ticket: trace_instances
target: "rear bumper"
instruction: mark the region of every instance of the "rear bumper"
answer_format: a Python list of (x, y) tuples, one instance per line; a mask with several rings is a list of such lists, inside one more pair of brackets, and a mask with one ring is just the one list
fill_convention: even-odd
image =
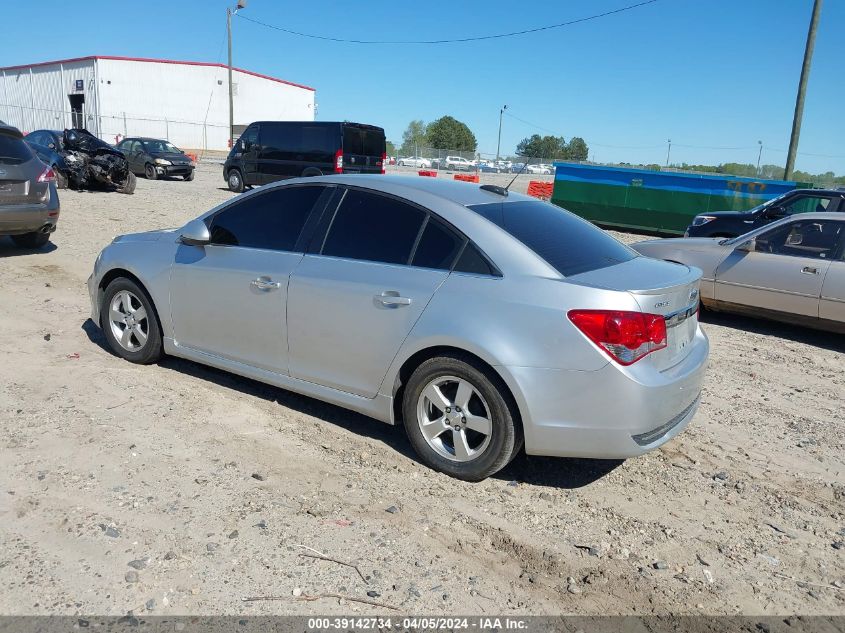
[(0, 235), (16, 235), (42, 231), (50, 234), (55, 231), (60, 212), (59, 200), (55, 189), (52, 185), (49, 199), (46, 203), (5, 205), (0, 204)]
[(526, 453), (534, 455), (614, 459), (638, 456), (659, 447), (679, 434), (693, 418), (697, 410), (709, 352), (709, 341), (699, 328), (694, 341), (693, 349), (681, 363), (662, 372), (646, 367), (635, 372), (611, 362), (595, 371), (558, 370), (543, 368), (509, 367), (502, 368), (522, 411)]

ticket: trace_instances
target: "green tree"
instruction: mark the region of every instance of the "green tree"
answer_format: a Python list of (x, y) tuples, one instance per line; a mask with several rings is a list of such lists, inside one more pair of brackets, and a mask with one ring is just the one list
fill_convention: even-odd
[(516, 151), (519, 156), (541, 159), (562, 159), (567, 158), (567, 145), (563, 137), (547, 136), (542, 136), (535, 134), (530, 137), (523, 139), (517, 146)]
[(386, 141), (386, 152), (388, 156), (395, 156), (396, 154), (396, 148), (393, 142), (390, 141)]
[(466, 124), (447, 115), (429, 124), (426, 130), (426, 134), (429, 145), (436, 149), (452, 150), (463, 152), (475, 152), (477, 147), (477, 139)]
[(585, 161), (588, 159), (589, 151), (588, 146), (582, 137), (572, 137), (569, 142), (566, 149), (566, 159), (573, 161)]
[(403, 142), (399, 151), (402, 156), (412, 156), (417, 154), (423, 147), (427, 145), (426, 130), (426, 124), (421, 120), (412, 120), (403, 134)]

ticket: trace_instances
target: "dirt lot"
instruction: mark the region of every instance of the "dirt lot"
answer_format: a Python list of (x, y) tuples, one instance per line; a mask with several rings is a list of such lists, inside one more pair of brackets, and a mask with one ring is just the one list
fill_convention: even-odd
[[(370, 613), (381, 609), (334, 598), (304, 601), (304, 595), (336, 593), (379, 601), (412, 613), (477, 614), (576, 613), (845, 614), (845, 338), (732, 317), (704, 316), (713, 351), (701, 411), (686, 432), (659, 451), (622, 463), (521, 457), (500, 475), (478, 484), (460, 483), (417, 464), (401, 431), (338, 408), (188, 362), (168, 358), (154, 367), (136, 367), (111, 355), (91, 321), (85, 283), (98, 251), (117, 234), (179, 225), (228, 197), (219, 166), (202, 164), (194, 182), (138, 180), (136, 195), (63, 192), (61, 221), (51, 249), (36, 253), (16, 250), (7, 238), (0, 238), (0, 608), (2, 614), (121, 614), (148, 610), (158, 614)], [(305, 556), (315, 551), (359, 566), (363, 579), (350, 567)], [(244, 603), (242, 597), (270, 595), (282, 600)]]

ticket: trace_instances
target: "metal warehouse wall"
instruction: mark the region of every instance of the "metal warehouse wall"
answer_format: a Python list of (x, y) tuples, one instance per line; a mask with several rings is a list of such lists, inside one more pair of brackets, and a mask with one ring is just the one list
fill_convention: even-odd
[[(67, 97), (71, 94), (84, 94), (85, 99), (84, 110), (86, 124), (92, 132), (97, 133), (97, 92), (95, 88), (95, 64), (93, 58), (53, 64), (39, 65), (0, 71), (0, 119), (26, 132), (36, 129), (61, 129), (71, 126), (70, 103)], [(76, 90), (76, 80), (83, 80), (83, 91)]]
[[(176, 145), (184, 148), (226, 150), (228, 142), (228, 98), (227, 69), (218, 66), (150, 61), (120, 60), (98, 58), (97, 76), (101, 104), (100, 137), (113, 142), (116, 135), (134, 135), (167, 138)], [(234, 120), (236, 125), (264, 119), (293, 120), (314, 120), (315, 94), (313, 90), (276, 80), (233, 70), (233, 82), (237, 85), (234, 100)]]

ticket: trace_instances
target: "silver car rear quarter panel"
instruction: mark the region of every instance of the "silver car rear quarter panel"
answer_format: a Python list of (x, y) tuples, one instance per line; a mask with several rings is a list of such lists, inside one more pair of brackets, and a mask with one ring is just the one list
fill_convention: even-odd
[[(695, 414), (703, 382), (709, 348), (708, 340), (699, 327), (691, 352), (677, 365), (662, 372), (654, 368), (647, 357), (627, 368), (612, 362), (595, 371), (558, 370), (526, 367), (505, 367), (500, 370), (512, 387), (529, 419), (524, 425), (526, 453), (535, 455), (606, 458), (625, 458), (640, 455), (670, 440), (683, 430)], [(639, 445), (632, 436), (647, 433), (669, 422), (685, 411), (683, 418), (648, 445)]]

